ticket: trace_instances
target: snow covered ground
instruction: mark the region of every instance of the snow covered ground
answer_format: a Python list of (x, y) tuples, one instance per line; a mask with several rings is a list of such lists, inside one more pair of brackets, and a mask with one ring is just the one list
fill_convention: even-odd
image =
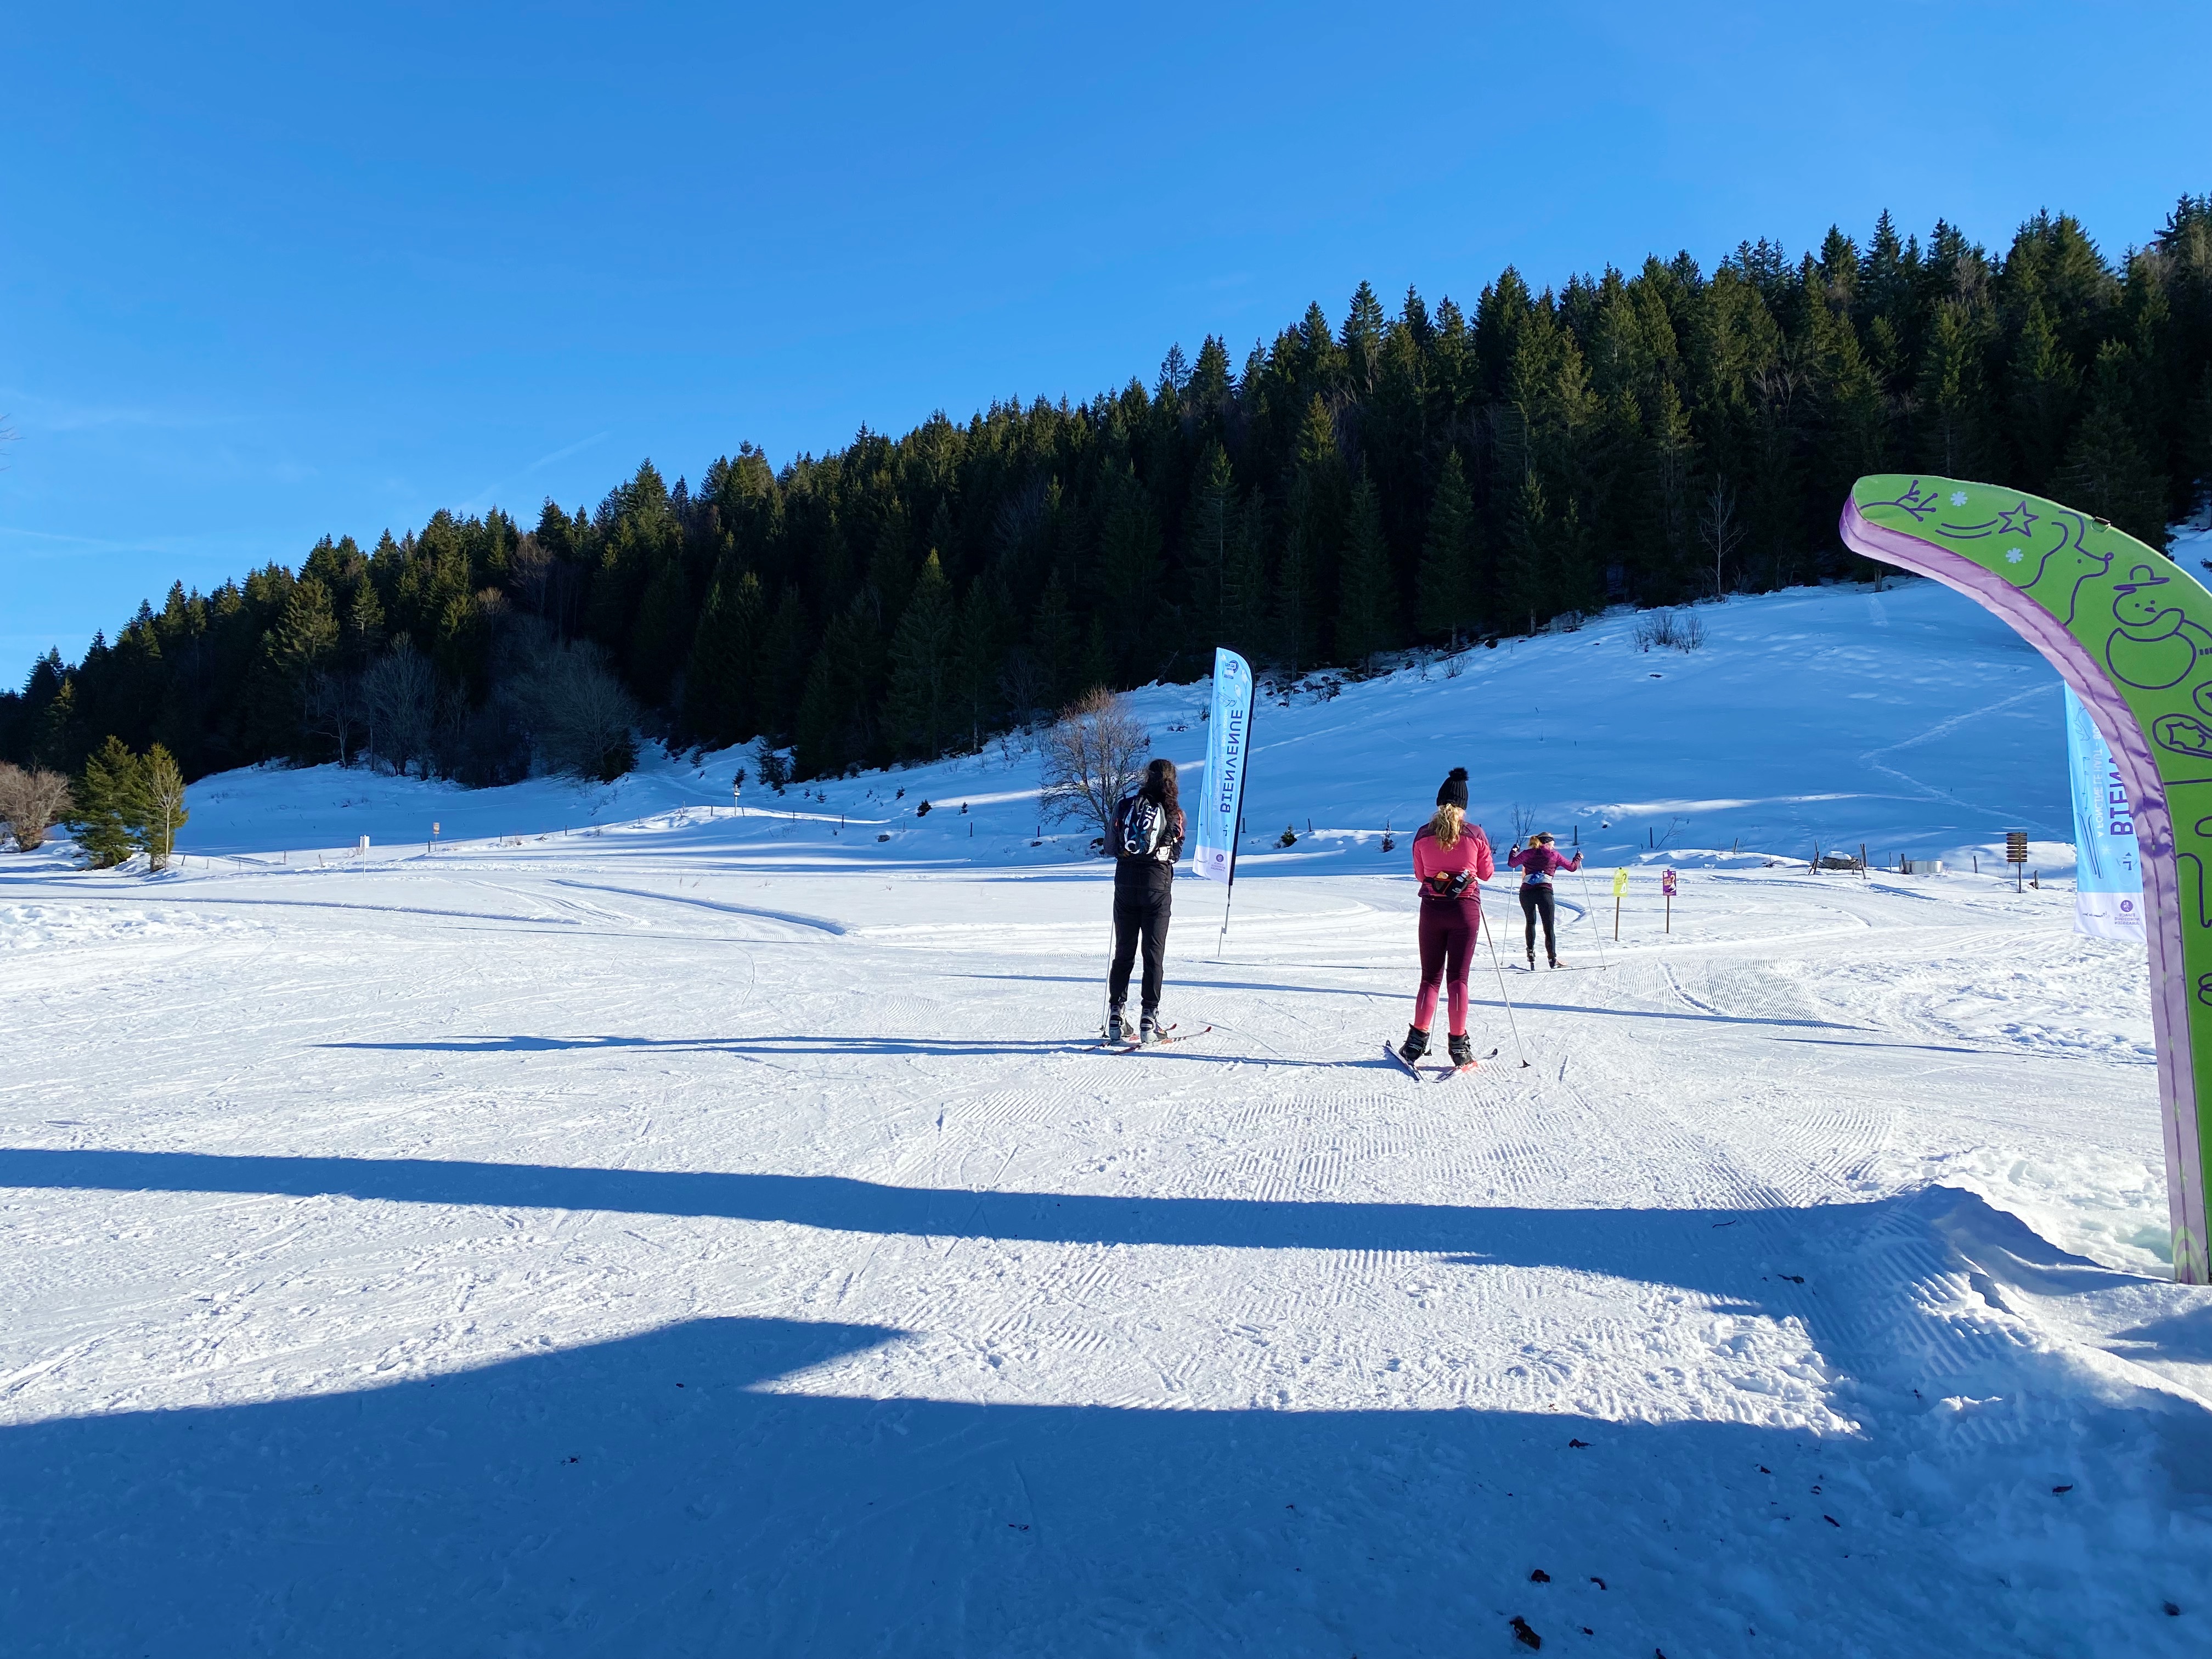
[[(2069, 890), (1985, 873), (2005, 829), (2029, 829), (2044, 871), (2069, 867), (2056, 678), (1963, 599), (1911, 582), (1707, 607), (1704, 652), (1639, 654), (1623, 619), (1262, 710), (1237, 915), (1218, 957), (1219, 889), (1180, 884), (1168, 1015), (1210, 1036), (1148, 1054), (1095, 1053), (1109, 874), (1034, 817), (1034, 759), (1010, 751), (727, 805), (734, 756), (655, 763), (607, 790), (545, 782), (474, 794), (334, 769), (233, 774), (195, 786), (179, 872), (77, 873), (57, 853), (0, 861), (0, 1646), (18, 1653), (1515, 1654), (1517, 1617), (1553, 1650), (1595, 1655), (2203, 1654), (2212, 1607), (2212, 1293), (2171, 1284), (2142, 951), (2072, 934)], [(1401, 836), (1457, 761), (1501, 844), (1517, 803), (1597, 850), (1594, 919), (1569, 880), (1565, 973), (1479, 972), (1475, 1025), (1499, 1058), (1450, 1085), (1414, 1084), (1380, 1055), (1410, 1006), (1413, 905)], [(1948, 862), (1942, 876), (1809, 874), (1813, 841)], [(1138, 697), (1166, 753), (1203, 754), (1195, 687)], [(1686, 872), (1666, 927), (1653, 864)], [(1607, 880), (1635, 869), (1615, 944)]]

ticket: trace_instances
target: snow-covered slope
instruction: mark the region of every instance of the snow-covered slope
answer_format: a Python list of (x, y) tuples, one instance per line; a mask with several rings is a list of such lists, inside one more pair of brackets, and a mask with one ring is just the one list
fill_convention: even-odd
[[(2212, 1292), (2171, 1284), (2142, 951), (2073, 935), (2063, 884), (2018, 891), (1996, 874), (1840, 878), (1766, 857), (1839, 842), (1921, 855), (2064, 831), (2056, 680), (1957, 599), (1912, 582), (1710, 607), (1705, 652), (1644, 657), (1613, 623), (1263, 712), (1253, 839), (1297, 824), (1296, 848), (1249, 855), (1224, 944), (1218, 888), (1179, 883), (1167, 1012), (1194, 1040), (1145, 1054), (1096, 1052), (1109, 877), (1073, 831), (1034, 848), (1034, 761), (997, 754), (723, 808), (737, 757), (653, 764), (606, 792), (547, 782), (474, 794), (326, 769), (234, 774), (197, 787), (185, 866), (161, 880), (0, 858), (0, 1646), (10, 1653), (1522, 1654), (1516, 1618), (1554, 1651), (1596, 1655), (2200, 1655), (2212, 1584)], [(1480, 812), (1506, 834), (1516, 801), (1601, 848), (1595, 915), (1570, 881), (1562, 973), (1477, 965), (1474, 1030), (1498, 1056), (1449, 1085), (1413, 1081), (1381, 1055), (1411, 1005), (1414, 897), (1382, 823), (1411, 824), (1454, 761), (1476, 769)], [(1645, 872), (1613, 924), (1604, 870), (1619, 857), (1683, 864), (1671, 916)], [(1197, 759), (1196, 688), (1139, 694), (1156, 735)], [(1517, 912), (1496, 895), (1499, 957), (1517, 955)]]
[[(2057, 678), (2016, 635), (1969, 601), (1924, 580), (1872, 587), (1813, 588), (1696, 608), (1708, 642), (1696, 653), (1637, 650), (1635, 615), (1610, 615), (1577, 633), (1524, 640), (1344, 688), (1334, 696), (1307, 688), (1258, 711), (1244, 857), (1267, 857), (1286, 825), (1302, 838), (1290, 859), (1310, 871), (1387, 868), (1381, 833), (1425, 819), (1444, 772), (1464, 763), (1477, 775), (1473, 810), (1504, 845), (1516, 805), (1606, 861), (1650, 853), (1699, 864), (1732, 848), (1806, 859), (1815, 845), (1964, 863), (2001, 846), (2007, 830), (2029, 830), (2039, 868), (2071, 868)], [(658, 756), (610, 788), (549, 781), (479, 792), (339, 770), (226, 773), (194, 786), (184, 848), (208, 854), (334, 853), (368, 834), (373, 848), (425, 848), (435, 823), (446, 840), (531, 836), (651, 819), (653, 834), (688, 826), (687, 845), (759, 840), (870, 864), (1029, 865), (1079, 856), (1085, 836), (1038, 834), (1035, 755), (998, 743), (981, 755), (770, 794), (749, 783), (750, 823), (704, 811), (730, 807), (732, 775), (751, 757), (734, 750), (690, 769)], [(1205, 686), (1155, 687), (1132, 695), (1159, 749), (1186, 767), (1203, 766)]]

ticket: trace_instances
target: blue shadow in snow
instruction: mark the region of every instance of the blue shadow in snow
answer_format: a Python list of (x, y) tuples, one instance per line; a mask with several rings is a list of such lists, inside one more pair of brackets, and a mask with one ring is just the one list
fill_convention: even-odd
[[(902, 1335), (885, 1328), (714, 1318), (388, 1387), (229, 1407), (105, 1413), (0, 1430), (0, 1622), (10, 1655), (915, 1654), (1347, 1653), (1510, 1652), (1510, 1616), (1561, 1638), (1588, 1625), (1616, 1652), (1720, 1651), (1768, 1608), (1705, 1572), (1686, 1586), (1681, 1546), (1751, 1535), (1764, 1557), (1787, 1553), (1796, 1629), (1846, 1632), (1879, 1652), (1917, 1650), (1909, 1609), (1954, 1575), (1963, 1596), (1996, 1604), (1939, 1529), (1893, 1517), (1857, 1494), (1808, 1495), (1865, 1452), (1743, 1425), (1616, 1424), (1571, 1416), (1450, 1411), (1169, 1411), (850, 1398), (769, 1390), (765, 1382)], [(1915, 1592), (1869, 1602), (1850, 1553), (1880, 1547)], [(1997, 1603), (1991, 1638), (2017, 1617)]]

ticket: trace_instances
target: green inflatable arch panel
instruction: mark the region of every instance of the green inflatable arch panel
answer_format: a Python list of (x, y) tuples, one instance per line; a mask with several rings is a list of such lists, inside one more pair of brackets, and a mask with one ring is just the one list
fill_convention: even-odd
[(1858, 480), (1840, 520), (1843, 541), (1865, 556), (1930, 576), (1996, 611), (2049, 659), (2077, 695), (2107, 743), (2127, 790), (2139, 841), (2175, 1276), (2186, 1283), (2212, 1283), (2208, 1255), (2206, 1151), (2212, 1130), (2212, 895), (2205, 884), (2212, 849), (2212, 594), (2166, 557), (2099, 520), (2058, 503), (1994, 485), (1929, 476), (1875, 475)]

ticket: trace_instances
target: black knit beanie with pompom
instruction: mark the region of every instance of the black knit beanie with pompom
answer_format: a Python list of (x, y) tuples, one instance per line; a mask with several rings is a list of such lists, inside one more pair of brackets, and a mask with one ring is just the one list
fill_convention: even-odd
[(1453, 769), (1437, 793), (1436, 799), (1437, 806), (1455, 805), (1464, 811), (1468, 805), (1468, 797), (1467, 785), (1468, 771), (1463, 767)]

